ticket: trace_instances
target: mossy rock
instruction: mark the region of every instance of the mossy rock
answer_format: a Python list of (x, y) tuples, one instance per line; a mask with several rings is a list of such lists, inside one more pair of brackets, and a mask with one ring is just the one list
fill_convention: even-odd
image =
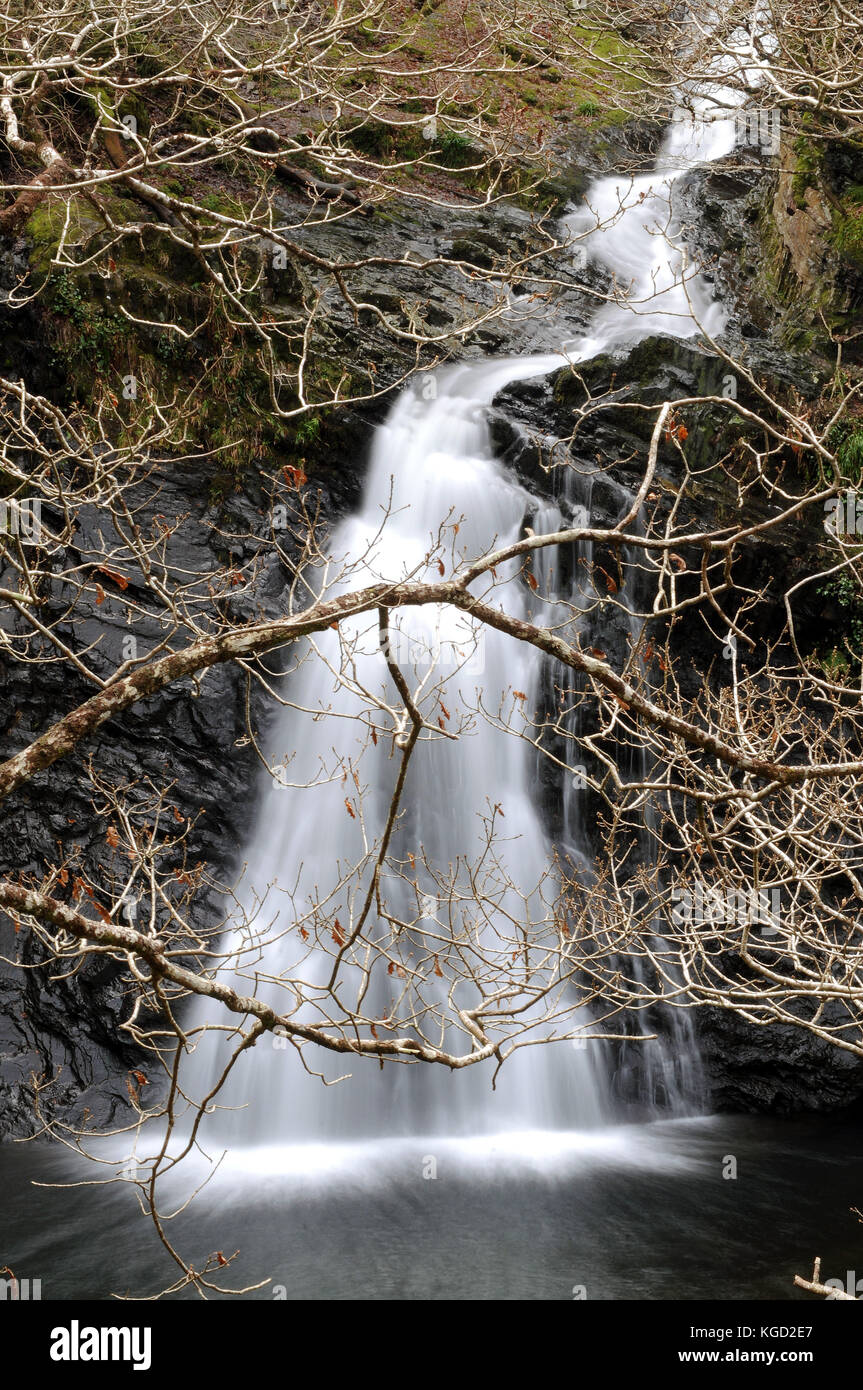
[(86, 199), (76, 197), (66, 201), (58, 197), (49, 197), (36, 207), (24, 227), (23, 234), (31, 243), (29, 262), (37, 277), (43, 278), (50, 273), (52, 259), (58, 248), (66, 228), (66, 246), (80, 245), (104, 231), (104, 223)]

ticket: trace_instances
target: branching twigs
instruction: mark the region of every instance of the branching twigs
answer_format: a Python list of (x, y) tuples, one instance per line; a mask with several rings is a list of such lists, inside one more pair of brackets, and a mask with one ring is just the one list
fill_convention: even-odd
[[(524, 487), (522, 523), (481, 545), (449, 499), (410, 559), (381, 563), (382, 539), (399, 528), (395, 483), (355, 554), (335, 555), (305, 470), (322, 406), (365, 402), (423, 369), (422, 387), (436, 389), (432, 368), (513, 307), (513, 287), (551, 295), (575, 287), (565, 240), (538, 214), (522, 245), (477, 256), (372, 244), (388, 213), (419, 207), (446, 221), (537, 183), (543, 166), (511, 111), (491, 111), (489, 90), (521, 72), (598, 64), (610, 97), (656, 113), (679, 85), (676, 25), (646, 3), (486, 5), (461, 45), (428, 41), (434, 12), (364, 0), (336, 5), (62, 0), (54, 7), (0, 4), (0, 141), (7, 198), (0, 235), (53, 228), (47, 268), (12, 289), (9, 312), (56, 293), (68, 310), (59, 345), (75, 361), (74, 330), (92, 324), (74, 294), (87, 275), (116, 296), (138, 257), (184, 271), (183, 307), (119, 303), (116, 323), (97, 317), (111, 350), (92, 343), (92, 393), (47, 393), (9, 371), (0, 382), (0, 462), (10, 519), (28, 498), (43, 510), (32, 536), (8, 526), (0, 538), (0, 653), (20, 678), (51, 664), (69, 673), (66, 712), (35, 728), (11, 715), (0, 797), (10, 807), (65, 758), (73, 762), (105, 853), (61, 837), (55, 855), (0, 880), (9, 962), (66, 979), (100, 956), (123, 967), (125, 1029), (164, 1088), (130, 1073), (130, 1124), (150, 1155), (137, 1191), (181, 1275), (172, 1288), (220, 1288), (221, 1251), (192, 1267), (171, 1243), (159, 1201), (161, 1178), (207, 1142), (207, 1120), (261, 1040), (284, 1039), (293, 1062), (332, 1085), (325, 1062), (463, 1070), (566, 1039), (647, 1042), (669, 1009), (723, 1008), (758, 1026), (792, 1025), (855, 1057), (863, 1057), (862, 814), (863, 551), (855, 527), (824, 528), (825, 503), (851, 516), (839, 434), (858, 431), (860, 382), (846, 362), (820, 400), (806, 402), (762, 379), (723, 342), (707, 341), (745, 398), (614, 399), (612, 381), (587, 398), (551, 451), (558, 509), (543, 535)], [(172, 777), (109, 776), (92, 755), (115, 737), (112, 722), (164, 692), (191, 701), (220, 668), (246, 680), (243, 735), (303, 824), (333, 840), (331, 881), (306, 883), (300, 851), (273, 883), (224, 887), (198, 859), (195, 818), (171, 809)], [(516, 882), (505, 851), (521, 834), (489, 784), (476, 840), (439, 863), (411, 827), (409, 786), (431, 744), (458, 758), (484, 721), (542, 762), (558, 803), (583, 794), (584, 846), (561, 836), (535, 883)], [(861, 36), (842, 5), (829, 5), (831, 42), (821, 40), (807, 2), (780, 15), (770, 65), (747, 4), (686, 21), (687, 83), (716, 75), (717, 43), (730, 87), (793, 109), (815, 103), (833, 132), (860, 113), (850, 66)], [(210, 505), (200, 527), (167, 500), (176, 470), (215, 464), (230, 449), (272, 493), (254, 523)], [(226, 403), (237, 403), (253, 360), (259, 387), (232, 438), (205, 438), (199, 420), (215, 374), (201, 343), (217, 346)], [(534, 685), (471, 681), (461, 636), (542, 662)], [(312, 766), (302, 741), (274, 750), (262, 732), (256, 695), (329, 732)], [(450, 652), (396, 647), (397, 625), (437, 610), (460, 624)], [(358, 376), (339, 339), (395, 353), (387, 382)], [(188, 1094), (184, 1063), (213, 1036), (223, 1047), (205, 1094)], [(43, 1078), (34, 1084), (39, 1130), (83, 1150), (92, 1136), (55, 1120)], [(428, 313), (429, 284), (444, 276), (459, 315), (441, 323)], [(639, 441), (613, 452), (623, 411), (637, 412)], [(288, 428), (291, 453), (273, 464), (272, 428)], [(301, 678), (321, 670), (328, 695), (311, 697)], [(581, 443), (600, 422), (608, 425), (600, 454)], [(625, 31), (613, 45), (598, 43), (612, 17)], [(392, 771), (369, 797), (367, 767)], [(595, 520), (603, 481), (617, 503)], [(798, 547), (799, 568), (781, 565), (782, 547)], [(410, 51), (424, 42), (428, 59), (419, 73)], [(315, 794), (332, 794), (316, 824)]]
[(794, 1279), (794, 1284), (809, 1292), (814, 1293), (834, 1301), (856, 1301), (855, 1296), (835, 1287), (826, 1285), (821, 1280), (821, 1257), (815, 1257), (812, 1279), (807, 1280), (797, 1274)]

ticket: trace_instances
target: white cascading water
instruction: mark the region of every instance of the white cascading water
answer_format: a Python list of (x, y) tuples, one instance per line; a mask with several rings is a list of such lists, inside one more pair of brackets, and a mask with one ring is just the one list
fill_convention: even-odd
[[(671, 125), (654, 173), (630, 179), (607, 176), (590, 187), (585, 208), (568, 215), (567, 230), (614, 274), (622, 298), (599, 309), (585, 338), (550, 346), (548, 356), (467, 363), (438, 373), (435, 392), (405, 390), (377, 433), (362, 506), (331, 537), (334, 573), (345, 556), (352, 566), (345, 588), (405, 577), (440, 579), (439, 566), (426, 560), (443, 524), (460, 523), (446, 558), (446, 571), (520, 536), (527, 514), (540, 532), (555, 528), (556, 513), (537, 517), (537, 504), (494, 458), (484, 411), (506, 383), (543, 374), (657, 332), (691, 337), (699, 320), (712, 334), (722, 329), (723, 312), (697, 274), (681, 282), (682, 259), (661, 233), (671, 231), (669, 188), (690, 167), (724, 156), (734, 145), (734, 120), (697, 123), (680, 116)], [(351, 868), (381, 833), (400, 759), (389, 736), (370, 744), (367, 725), (350, 718), (369, 706), (359, 688), (398, 704), (381, 652), (375, 616), (342, 624), (347, 644), (355, 643), (354, 694), (334, 677), (341, 664), (339, 635), (329, 631), (316, 640), (318, 649), (282, 687), (291, 705), (282, 711), (269, 748), (271, 762), (283, 765), (284, 788), (269, 782), (248, 857), (246, 908), (270, 889), (256, 927), (270, 927), (263, 961), (257, 959), (248, 931), (238, 929), (225, 948), (239, 968), (233, 982), (246, 995), (254, 990), (283, 1012), (294, 1006), (290, 992), (254, 975), (300, 977), (323, 1010), (332, 957), (301, 940), (296, 923), (307, 922), (314, 943), (310, 903), (317, 902), (349, 924), (368, 885), (350, 892)], [(208, 1135), (226, 1143), (266, 1144), (434, 1133), (461, 1135), (513, 1130), (586, 1129), (612, 1121), (611, 1083), (602, 1048), (561, 1045), (524, 1049), (508, 1061), (491, 1090), (492, 1060), (453, 1074), (437, 1066), (388, 1064), (337, 1057), (307, 1046), (304, 1059), (330, 1080), (352, 1073), (334, 1087), (306, 1073), (294, 1048), (266, 1037), (238, 1063), (218, 1103), (249, 1108), (242, 1114), (223, 1109), (209, 1121)], [(497, 871), (487, 866), (484, 888), (498, 907), (541, 935), (557, 893), (550, 846), (543, 830), (530, 747), (477, 715), (457, 740), (422, 740), (414, 749), (403, 803), (404, 813), (382, 883), (391, 912), (416, 917), (417, 901), (398, 866), (409, 852), (431, 867), (422, 889), (422, 913), (448, 930), (450, 904), (434, 894), (434, 873), (455, 876), (454, 913), (460, 924), (477, 915), (463, 865), (479, 857), (491, 807), (502, 807)], [(542, 658), (534, 649), (474, 624), (452, 609), (414, 609), (392, 616), (394, 654), (422, 673), (422, 653), (434, 651), (452, 728), (481, 697), (485, 710), (512, 709), (512, 689), (526, 693), (529, 710), (542, 678)], [(229, 1056), (224, 1035), (206, 1036), (183, 1073), (186, 1092), (198, 1098), (211, 1088)], [(511, 567), (489, 600), (527, 616), (530, 595)], [(366, 1017), (386, 1017), (391, 988), (383, 972), (362, 1004)], [(568, 838), (578, 841), (578, 811), (569, 806), (565, 816)], [(554, 552), (544, 551), (536, 575), (556, 573)], [(192, 1022), (226, 1018), (202, 1004)], [(346, 813), (346, 796), (358, 810), (357, 784), (363, 788), (361, 817)], [(340, 1002), (349, 1008), (352, 979), (349, 966)], [(495, 936), (494, 911), (482, 930)]]

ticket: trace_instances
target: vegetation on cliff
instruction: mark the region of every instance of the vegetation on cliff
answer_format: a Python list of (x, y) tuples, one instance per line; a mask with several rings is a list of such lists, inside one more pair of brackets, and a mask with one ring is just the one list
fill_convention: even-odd
[[(860, 24), (833, 0), (772, 6), (769, 36), (742, 3), (680, 7), (633, 0), (398, 0), (188, 0), (0, 1), (0, 149), (3, 294), (1, 650), (8, 687), (0, 794), (26, 818), (27, 852), (0, 884), (7, 966), (65, 982), (77, 1005), (93, 973), (117, 982), (116, 1030), (136, 1051), (124, 1078), (131, 1131), (157, 1118), (190, 1149), (241, 1052), (280, 1039), (317, 1075), (318, 1055), (450, 1075), (561, 1040), (632, 1047), (638, 1020), (723, 1011), (759, 1029), (791, 1030), (830, 1055), (863, 1060), (863, 950), (861, 944), (863, 561), (861, 362)], [(217, 761), (237, 755), (291, 793), (296, 748), (269, 748), (262, 710), (303, 701), (280, 677), (307, 662), (323, 672), (323, 697), (296, 711), (336, 729), (299, 790), (328, 787), (337, 890), (296, 893), (300, 865), (288, 863), (281, 916), (233, 883), (196, 796), (200, 784), (233, 794)], [(430, 863), (407, 811), (423, 756), (440, 745), (465, 745), (478, 721), (530, 747), (550, 784), (583, 790), (597, 849), (590, 867), (564, 846), (538, 886), (509, 876), (507, 807), (486, 798), (481, 853)], [(508, 462), (532, 471), (509, 534), (482, 541), (445, 491), (459, 471), (487, 461), (492, 394), (465, 394), (437, 368), (484, 353), (503, 359), (541, 348), (537, 412), (522, 431), (509, 421)], [(782, 116), (777, 149), (736, 147), (699, 187), (662, 193), (665, 168), (647, 174), (664, 121), (690, 137), (718, 74), (728, 85), (717, 119), (741, 102)], [(494, 632), (543, 662), (543, 680), (450, 705), (447, 669), (399, 645), (417, 612), (452, 616), (458, 666)], [(360, 549), (330, 554), (334, 474), (357, 494), (361, 450), (395, 387), (406, 387), (402, 446)], [(385, 567), (377, 544), (401, 525), (400, 466), (443, 488), (440, 515)], [(132, 1180), (180, 1272), (177, 1288), (216, 1289), (227, 1259), (185, 1260), (160, 1226), (155, 1184), (173, 1163), (161, 1149)], [(89, 1110), (70, 1128), (47, 1067), (32, 1079), (32, 1124), (78, 1145), (92, 1136)], [(208, 1094), (186, 1094), (183, 1068), (196, 1040), (215, 1032), (227, 1042), (223, 1074)], [(51, 777), (72, 765), (79, 803), (54, 805)], [(127, 721), (163, 721), (140, 764)], [(592, 186), (597, 207), (559, 218), (613, 162), (619, 181)], [(638, 247), (637, 262), (602, 251), (621, 225)], [(658, 284), (673, 304), (672, 334), (652, 324)], [(269, 948), (287, 939), (301, 964), (277, 970)], [(188, 1022), (190, 1000), (207, 1001), (223, 1022)], [(385, 795), (372, 792), (363, 768), (386, 762)], [(427, 406), (436, 413), (425, 455), (414, 451)], [(596, 356), (558, 350), (581, 330)], [(711, 282), (728, 302), (720, 323)], [(50, 701), (26, 697), (48, 680)]]

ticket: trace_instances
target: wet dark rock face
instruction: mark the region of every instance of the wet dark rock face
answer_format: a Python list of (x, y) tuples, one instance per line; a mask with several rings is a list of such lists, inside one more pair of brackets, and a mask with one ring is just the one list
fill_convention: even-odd
[(765, 1029), (749, 1025), (722, 1009), (701, 1010), (697, 1020), (700, 1046), (707, 1065), (714, 1109), (729, 1112), (752, 1112), (790, 1115), (804, 1111), (827, 1112), (863, 1104), (863, 1067), (859, 1059), (793, 1025), (777, 1024)]
[[(244, 741), (244, 683), (232, 668), (215, 668), (196, 689), (182, 682), (109, 724), (98, 741), (35, 779), (5, 810), (0, 826), (0, 865), (8, 872), (56, 862), (58, 845), (79, 848), (85, 863), (106, 863), (105, 822), (92, 813), (87, 759), (100, 775), (118, 780), (131, 768), (173, 782), (172, 799), (182, 817), (191, 819), (189, 858), (206, 862), (215, 880), (228, 881), (238, 871), (253, 822), (259, 766)], [(113, 1125), (131, 1117), (127, 1087), (128, 1068), (148, 1066), (121, 1030), (129, 1011), (124, 971), (116, 965), (93, 959), (65, 981), (52, 980), (32, 939), (0, 921), (0, 953), (27, 967), (23, 972), (0, 962), (0, 1139), (35, 1131), (30, 1074), (57, 1079), (44, 1104), (61, 1120)], [(807, 357), (791, 359), (776, 334), (781, 315), (750, 268), (759, 264), (763, 209), (773, 192), (765, 173), (714, 169), (693, 174), (681, 194), (680, 215), (716, 262), (710, 272), (731, 310), (729, 342), (745, 349), (754, 369), (810, 395), (816, 389), (820, 370)], [(791, 1110), (845, 1105), (863, 1094), (862, 1066), (792, 1029), (753, 1029), (718, 1011), (701, 1019), (701, 1038), (717, 1104), (727, 1108)], [(320, 251), (457, 261), (489, 253), (540, 256), (547, 240), (526, 212), (501, 205), (452, 218), (435, 209), (402, 211), (311, 232)], [(172, 542), (171, 561), (179, 568), (220, 569), (232, 558), (249, 559), (268, 532), (271, 481), (266, 467), (250, 468), (230, 496), (214, 499), (207, 468), (186, 463), (162, 477), (149, 511), (190, 519)], [(502, 457), (539, 497), (561, 497), (561, 479), (548, 469), (550, 442), (569, 435), (581, 388), (567, 372), (502, 392), (492, 414), (492, 430)], [(642, 401), (720, 389), (725, 365), (693, 344), (665, 338), (584, 365), (587, 386)], [(389, 406), (384, 399), (323, 418), (320, 436), (309, 449), (309, 497), (319, 496), (322, 517), (331, 525), (357, 505), (372, 433)], [(515, 355), (546, 350), (560, 323), (573, 338), (588, 321), (594, 301), (574, 288), (535, 305), (528, 275), (515, 289), (511, 314), (491, 321), (465, 345), (455, 336), (443, 345), (455, 356)], [(92, 691), (58, 664), (31, 670), (4, 657), (0, 662), (0, 727), (8, 757)], [(636, 486), (647, 447), (645, 415), (596, 416), (581, 432), (573, 454), (586, 478), (600, 461), (614, 466), (591, 484), (591, 517), (601, 526), (620, 516), (621, 489)], [(466, 281), (456, 270), (437, 272), (432, 283), (422, 269), (403, 265), (369, 270), (363, 289), (366, 301), (396, 315), (403, 296), (421, 286), (428, 300), (427, 323), (447, 332), (459, 323)], [(345, 306), (333, 303), (328, 328), (334, 349), (349, 368), (375, 361), (383, 383), (395, 383), (421, 365), (397, 349), (370, 312), (356, 320)], [(650, 159), (658, 131), (635, 126), (579, 150), (561, 149), (556, 197), (578, 199), (594, 173)], [(814, 524), (805, 520), (751, 548), (746, 583), (769, 586), (760, 619), (766, 634), (775, 620), (768, 600), (791, 581), (817, 541)], [(13, 316), (0, 304), (5, 373), (22, 375), (37, 390), (50, 389), (37, 314)], [(736, 490), (726, 473), (704, 473), (685, 499), (681, 519), (741, 519)], [(116, 666), (126, 626), (123, 596), (115, 593), (85, 615), (84, 638), (101, 642), (106, 672)], [(695, 623), (680, 635), (682, 682), (694, 691), (717, 658), (716, 642)], [(267, 554), (254, 596), (255, 611), (273, 615), (287, 611), (287, 575), (276, 556)], [(719, 452), (727, 422), (707, 411), (699, 422), (705, 461)], [(666, 512), (680, 486), (672, 451), (662, 450), (658, 485)], [(96, 517), (83, 515), (76, 543), (79, 560), (98, 555)], [(26, 260), (27, 244), (18, 244), (0, 267), (0, 283), (8, 288)], [(480, 277), (469, 284), (474, 308), (492, 304), (494, 291)], [(202, 922), (218, 920), (222, 906), (214, 893), (198, 905)], [(803, 632), (822, 621), (815, 603), (799, 616)], [(231, 543), (213, 531), (212, 522), (238, 533)], [(263, 732), (268, 712), (258, 706), (252, 715)], [(748, 499), (749, 519), (767, 504)]]
[[(107, 819), (95, 815), (93, 777), (115, 786), (132, 777), (170, 785), (169, 802), (182, 820), (192, 823), (187, 842), (188, 861), (207, 864), (209, 878), (227, 886), (239, 874), (254, 818), (261, 767), (249, 744), (245, 719), (246, 681), (234, 666), (214, 666), (199, 682), (179, 681), (110, 722), (94, 740), (40, 774), (6, 804), (0, 823), (0, 863), (4, 871), (34, 871), (58, 862), (59, 847), (85, 865), (110, 868), (112, 851), (106, 843)], [(43, 966), (40, 945), (0, 917), (0, 956), (27, 967), (22, 970), (0, 959), (0, 1139), (35, 1130), (31, 1076), (56, 1081), (43, 1094), (44, 1111), (65, 1121), (85, 1118), (90, 1125), (114, 1124), (131, 1117), (127, 1081), (131, 1065), (157, 1076), (152, 1057), (143, 1057), (121, 1026), (131, 1013), (124, 971), (118, 965), (93, 959), (58, 984)], [(289, 611), (288, 573), (271, 545), (271, 510), (274, 498), (291, 496), (263, 472), (248, 472), (227, 498), (213, 493), (211, 469), (205, 464), (185, 462), (152, 478), (131, 493), (145, 534), (156, 517), (185, 520), (167, 542), (166, 562), (175, 575), (222, 573), (227, 565), (259, 559), (253, 592), (231, 602), (233, 616), (241, 622), (254, 616), (277, 617)], [(0, 718), (4, 757), (12, 756), (93, 692), (93, 687), (63, 663), (34, 667), (0, 658)], [(378, 403), (364, 416), (348, 410), (328, 422), (316, 447), (320, 461), (308, 491), (329, 523), (352, 510), (360, 495), (370, 435), (386, 407)], [(105, 581), (102, 603), (77, 606), (75, 631), (59, 626), (60, 637), (94, 647), (88, 659), (96, 674), (107, 678), (127, 655), (122, 645), (132, 630), (143, 653), (164, 638), (157, 624), (137, 617), (130, 628), (128, 602), (149, 600), (143, 575), (126, 564), (127, 590)], [(98, 565), (115, 539), (105, 513), (83, 508), (67, 564)], [(213, 888), (203, 888), (195, 904), (194, 925), (210, 926), (223, 918), (225, 903)], [(256, 734), (264, 735), (271, 712), (252, 690), (251, 714)], [(45, 619), (57, 619), (65, 609), (60, 597), (43, 608)]]
[[(610, 401), (649, 403), (704, 394), (720, 395), (727, 364), (694, 342), (656, 336), (632, 348), (579, 365), (583, 386), (570, 371), (510, 386), (495, 399), (492, 428), (500, 454), (532, 491), (559, 498), (567, 472), (574, 472), (579, 500), (588, 502), (590, 525), (609, 528), (621, 518), (643, 476), (653, 419), (641, 411), (600, 412), (587, 420), (569, 445), (576, 410), (589, 398), (609, 391)], [(786, 1113), (843, 1108), (863, 1099), (863, 1062), (792, 1025), (754, 1026), (721, 1009), (707, 1008), (697, 1011), (695, 1021), (714, 1106), (724, 1110)], [(678, 528), (695, 531), (763, 519), (775, 512), (765, 496), (751, 490), (741, 510), (733, 468), (718, 467), (738, 426), (721, 407), (707, 405), (686, 411), (688, 459), (703, 471), (685, 487), (679, 452), (663, 441), (653, 490), (657, 516), (663, 520), (676, 502)], [(746, 547), (734, 568), (738, 583), (765, 595), (749, 616), (764, 640), (779, 640), (784, 624), (781, 596), (796, 580), (817, 567), (824, 540), (823, 514), (811, 509)], [(683, 699), (695, 699), (707, 681), (716, 689), (727, 679), (718, 639), (694, 609), (672, 632), (671, 660)], [(780, 351), (769, 337), (752, 337), (747, 344), (747, 362), (754, 375), (776, 392), (792, 387), (805, 398), (815, 393), (824, 365)], [(809, 585), (794, 612), (801, 651), (811, 649), (831, 619), (828, 602)], [(606, 623), (600, 614), (594, 638), (619, 670), (627, 654), (625, 629), (612, 612)], [(544, 779), (546, 821), (553, 838), (560, 833), (560, 790), (553, 771), (539, 769)], [(700, 556), (680, 547), (688, 569), (679, 576), (679, 596), (697, 591)], [(587, 791), (582, 821), (589, 834), (601, 811), (600, 800)], [(616, 575), (617, 555), (599, 546), (593, 561)], [(756, 394), (741, 381), (738, 402), (757, 409)], [(576, 561), (562, 557), (563, 580)], [(787, 476), (793, 486), (793, 460)]]
[[(4, 869), (35, 870), (57, 862), (59, 844), (69, 853), (79, 850), (83, 864), (109, 864), (105, 819), (94, 814), (91, 772), (114, 785), (131, 775), (174, 783), (170, 799), (181, 817), (197, 820), (190, 843), (193, 861), (203, 858), (229, 873), (239, 856), (253, 807), (252, 766), (245, 750), (234, 746), (244, 732), (241, 690), (233, 673), (217, 667), (201, 683), (199, 695), (185, 681), (142, 703), (108, 726), (106, 735), (34, 778), (5, 808), (0, 828), (0, 860)], [(124, 972), (118, 965), (94, 958), (58, 985), (40, 965), (40, 949), (27, 932), (16, 937), (8, 918), (0, 922), (0, 952), (27, 965), (25, 973), (0, 965), (0, 1134), (27, 1133), (33, 1125), (30, 1073), (59, 1080), (45, 1094), (46, 1107), (59, 1114), (80, 1117), (87, 1108), (95, 1123), (112, 1122), (130, 1111), (124, 1073), (130, 1065), (149, 1067), (119, 1027), (129, 1014)], [(93, 686), (71, 676), (67, 665), (44, 664), (35, 680), (32, 668), (5, 659), (0, 667), (0, 716), (5, 756), (13, 755), (59, 716), (93, 694)], [(190, 468), (164, 482), (151, 507), (165, 516), (191, 515), (171, 545), (171, 561), (178, 568), (221, 568), (207, 523), (207, 483), (200, 469)], [(98, 609), (82, 610), (77, 640), (97, 644), (92, 664), (103, 677), (120, 664), (127, 627), (125, 598), (134, 599), (141, 576), (132, 574), (128, 591), (107, 593)], [(77, 561), (98, 560), (97, 524), (104, 535), (105, 520), (84, 512), (76, 539)], [(260, 595), (275, 610), (285, 580), (274, 573)], [(144, 650), (158, 638), (137, 620), (134, 634)]]

